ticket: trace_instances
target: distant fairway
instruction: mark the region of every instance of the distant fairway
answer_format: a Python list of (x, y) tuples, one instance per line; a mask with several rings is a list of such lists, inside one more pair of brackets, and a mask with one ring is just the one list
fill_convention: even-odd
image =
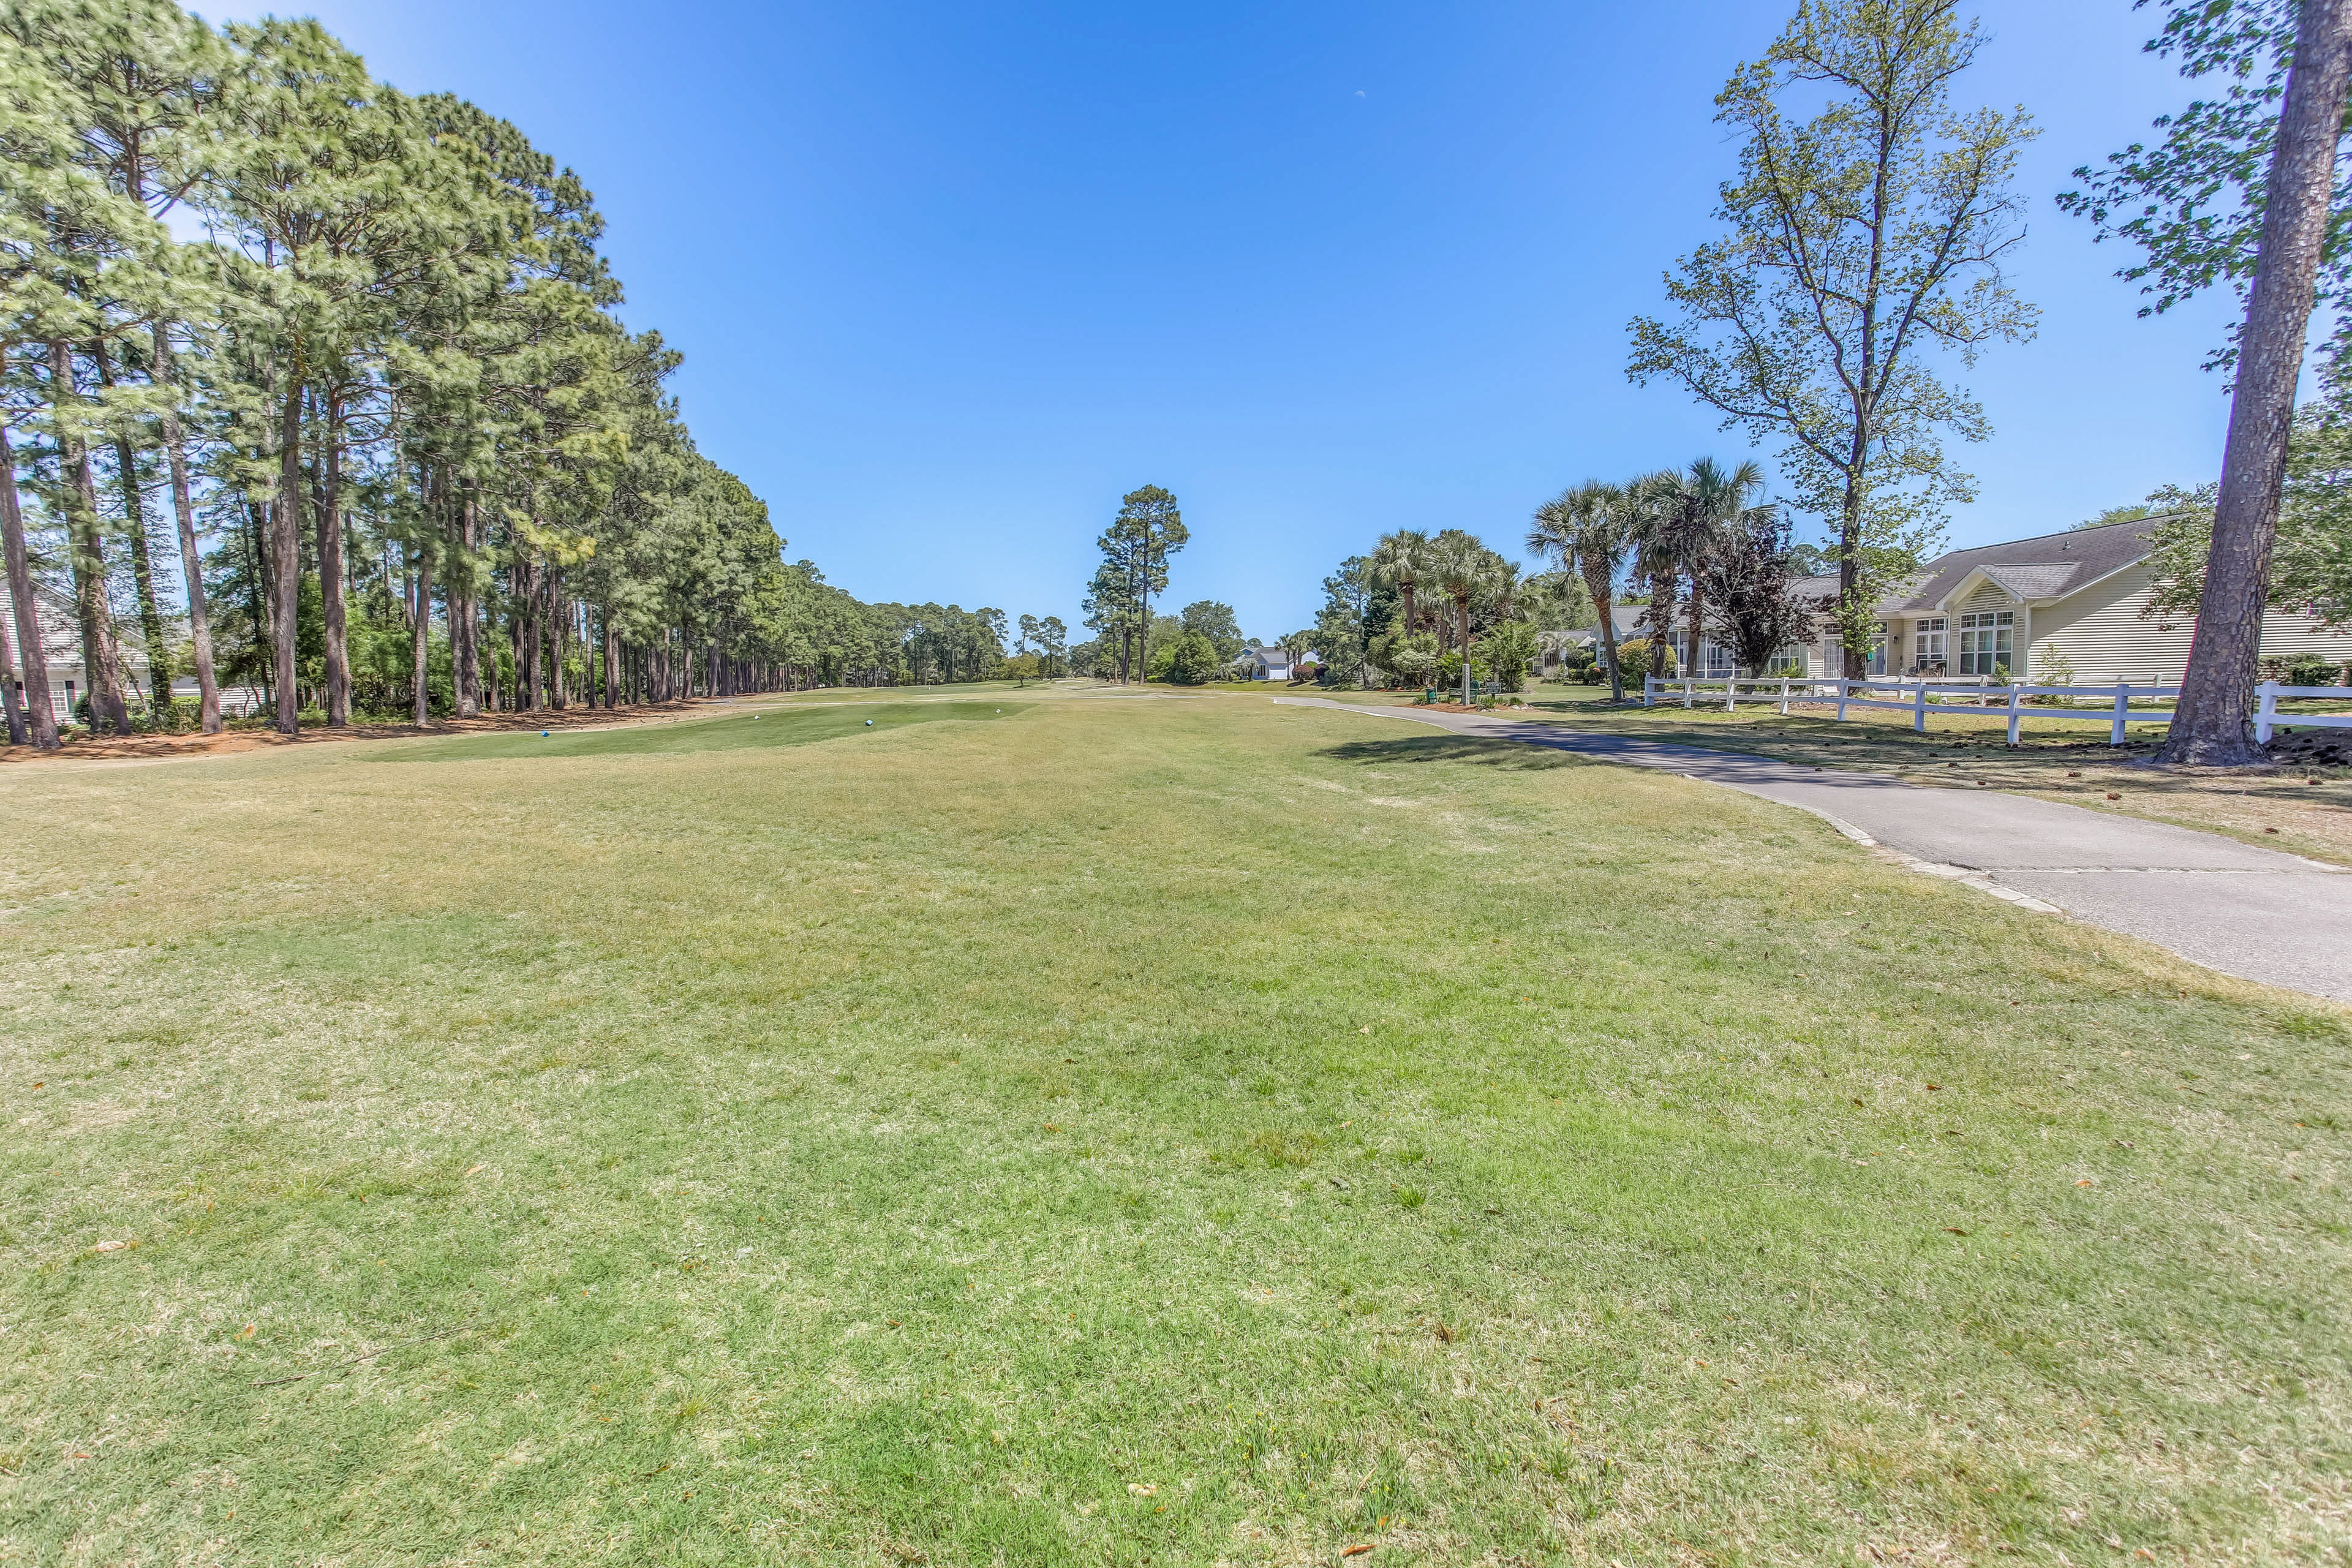
[(1813, 818), (1672, 775), (1245, 696), (1131, 702), (1007, 694), (829, 706), (817, 698), (637, 730), (281, 748), (167, 764), (17, 764), (0, 771), (0, 924), (11, 941), (0, 980), (0, 1561), (11, 1563), (1221, 1564), (1385, 1563), (2266, 1563), (2341, 1561), (2352, 1468), (2352, 1225), (2342, 1185), (2352, 1110), (2346, 1016), (1884, 864)]
[(394, 744), (369, 749), (363, 760), (399, 763), (474, 761), (515, 757), (572, 758), (660, 754), (793, 746), (926, 723), (982, 721), (1020, 713), (1028, 704), (944, 701), (843, 701), (832, 705), (770, 707), (604, 730), (556, 731), (545, 735), (512, 731)]

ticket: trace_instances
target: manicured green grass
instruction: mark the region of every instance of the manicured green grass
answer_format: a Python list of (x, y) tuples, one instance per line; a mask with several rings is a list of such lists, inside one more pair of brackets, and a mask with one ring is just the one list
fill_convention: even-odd
[[(1580, 728), (1683, 744), (1752, 752), (1802, 764), (1893, 774), (1923, 785), (1994, 788), (2215, 832), (2336, 864), (2352, 866), (2352, 769), (2305, 763), (2272, 770), (2234, 773), (2160, 769), (2152, 764), (2162, 731), (2149, 725), (2134, 728), (2124, 747), (2110, 746), (2110, 722), (2093, 711), (2042, 710), (2022, 726), (2020, 746), (2008, 747), (2001, 714), (1952, 705), (1930, 710), (1927, 733), (1914, 733), (1908, 713), (1852, 709), (1843, 722), (1828, 706), (1797, 704), (1784, 716), (1772, 701), (1743, 700), (1733, 712), (1722, 710), (1720, 691), (1685, 710), (1678, 694), (1653, 708), (1609, 703), (1606, 689), (1544, 682), (1526, 694), (1529, 710), (1503, 713), (1502, 718), (1555, 720)], [(1316, 692), (1353, 705), (1389, 706), (1411, 700), (1394, 692)]]
[(366, 761), (405, 763), (433, 763), (513, 758), (562, 758), (667, 754), (796, 746), (856, 735), (869, 735), (914, 724), (947, 721), (988, 721), (1024, 710), (1024, 703), (937, 700), (855, 701), (837, 695), (825, 704), (805, 699), (793, 703), (713, 709), (669, 722), (534, 734), (510, 731), (458, 736), (370, 752)]
[(536, 735), (299, 748), (158, 765), (33, 763), (5, 770), (0, 1065), (11, 1123), (0, 1160), (0, 1561), (44, 1563), (1282, 1563), (1337, 1561), (1650, 1563), (2341, 1561), (2347, 1547), (2352, 1234), (2339, 1178), (2352, 1109), (2342, 1012), (2196, 972), (2153, 951), (1895, 870), (1803, 816), (1670, 775), (1247, 700), (986, 701), (985, 721), (877, 723), (815, 700), (668, 731), (708, 737), (858, 721), (810, 744), (613, 742), (553, 757)]

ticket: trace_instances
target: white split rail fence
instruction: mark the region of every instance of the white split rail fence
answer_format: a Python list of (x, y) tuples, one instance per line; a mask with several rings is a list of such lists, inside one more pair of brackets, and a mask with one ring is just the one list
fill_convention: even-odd
[[(1997, 712), (2006, 719), (2007, 742), (2017, 745), (2023, 720), (2083, 717), (2084, 709), (2028, 707), (2025, 700), (2039, 697), (2098, 701), (2110, 711), (2110, 745), (2123, 745), (2128, 723), (2169, 723), (2173, 710), (2133, 710), (2131, 701), (2178, 700), (2179, 685), (2135, 684), (2042, 686), (2014, 682), (1931, 680), (1854, 680), (1782, 677), (1753, 679), (1647, 678), (1643, 684), (1643, 706), (1655, 707), (1660, 695), (1680, 693), (1685, 709), (1694, 707), (1699, 691), (1723, 691), (1725, 711), (1735, 710), (1742, 688), (1750, 689), (1786, 716), (1791, 700), (1836, 704), (1836, 720), (1844, 721), (1850, 708), (1910, 712), (1915, 731), (1925, 732), (1928, 711), (1969, 709), (1987, 716)], [(2297, 687), (2265, 681), (2258, 688), (2257, 742), (2267, 745), (2277, 729), (2300, 727), (2352, 728), (2352, 713), (2279, 713), (2280, 699), (2330, 699), (2352, 703), (2352, 689), (2342, 687)], [(1871, 693), (1893, 693), (1893, 700)]]

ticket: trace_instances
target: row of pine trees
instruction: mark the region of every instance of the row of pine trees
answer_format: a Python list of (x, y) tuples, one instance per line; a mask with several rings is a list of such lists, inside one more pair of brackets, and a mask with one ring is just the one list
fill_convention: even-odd
[[(10, 597), (25, 686), (5, 692), (12, 742), (56, 745), (34, 584), (45, 576), (73, 597), (93, 730), (220, 725), (223, 681), (260, 689), (278, 730), (402, 706), (415, 717), (667, 700), (802, 684), (967, 678), (1003, 659), (1003, 616), (989, 609), (861, 604), (783, 552), (761, 500), (698, 449), (664, 384), (680, 360), (655, 332), (626, 330), (590, 192), (510, 124), (453, 95), (410, 96), (373, 79), (359, 58), (312, 20), (210, 26), (165, 0), (0, 0), (0, 499)], [(173, 676), (194, 678), (197, 711), (173, 703)]]

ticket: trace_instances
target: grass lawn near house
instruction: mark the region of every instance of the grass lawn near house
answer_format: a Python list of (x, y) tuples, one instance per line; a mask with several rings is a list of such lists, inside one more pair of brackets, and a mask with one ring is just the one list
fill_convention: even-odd
[(0, 882), (12, 959), (1, 982), (0, 1558), (11, 1562), (1244, 1563), (1531, 1562), (1680, 1563), (1912, 1560), (2325, 1562), (2352, 1544), (2352, 1229), (2341, 1177), (2352, 1118), (2346, 1015), (1877, 863), (1810, 816), (1670, 775), (1266, 702), (919, 699), (870, 731), (813, 699), (638, 732), (299, 747), (165, 763), (45, 763), (0, 773), (13, 843)]
[[(1544, 682), (1532, 685), (1525, 699), (1535, 711), (1506, 717), (1553, 717), (1580, 727), (1666, 742), (1766, 755), (1801, 764), (1899, 774), (1919, 784), (1970, 788), (1991, 787), (2202, 829), (2339, 865), (2352, 865), (2352, 767), (2301, 764), (2261, 773), (2175, 773), (2151, 765), (2163, 731), (2154, 725), (2133, 726), (2124, 747), (2109, 746), (2110, 723), (2103, 713), (2043, 710), (2022, 724), (2019, 747), (2007, 745), (2005, 718), (2000, 712), (1931, 707), (1927, 734), (1914, 733), (1908, 713), (1855, 709), (1841, 722), (1830, 706), (1794, 704), (1784, 718), (1772, 699), (1751, 702), (1744, 693), (1735, 711), (1724, 712), (1720, 689), (1709, 707), (1704, 690), (1687, 710), (1677, 694), (1650, 709), (1610, 704), (1605, 688)], [(1330, 693), (1354, 704), (1382, 706), (1412, 701), (1411, 693)]]

